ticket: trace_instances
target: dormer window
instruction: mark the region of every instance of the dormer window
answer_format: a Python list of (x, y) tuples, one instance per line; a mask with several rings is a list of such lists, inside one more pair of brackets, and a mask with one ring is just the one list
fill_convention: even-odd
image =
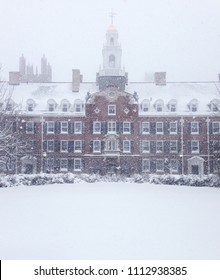
[(177, 108), (177, 101), (174, 99), (170, 100), (170, 102), (168, 104), (168, 108), (170, 112), (176, 112)]
[(191, 100), (191, 102), (189, 103), (189, 107), (191, 112), (197, 112), (198, 110), (198, 101), (195, 99)]
[(34, 111), (35, 104), (34, 100), (30, 99), (28, 99), (27, 102), (27, 111), (30, 112)]
[(197, 104), (192, 104), (191, 106), (191, 110), (192, 112), (196, 112), (197, 110)]
[(148, 112), (149, 110), (150, 104), (148, 100), (143, 100), (143, 102), (141, 104), (141, 108), (142, 112)]
[(68, 100), (65, 99), (61, 101), (61, 107), (60, 105), (62, 112), (68, 112), (70, 105)]
[(48, 105), (48, 110), (51, 112), (55, 110), (55, 105), (51, 103), (51, 104)]
[(56, 103), (53, 99), (49, 99), (51, 100), (48, 100), (47, 104), (48, 102), (48, 111), (51, 112), (55, 111), (56, 105)]
[(83, 109), (83, 104), (81, 100), (76, 100), (74, 104), (74, 112), (77, 113), (82, 113)]
[(155, 103), (155, 108), (157, 112), (162, 112), (164, 107), (164, 102), (161, 100), (157, 100)]
[(62, 103), (62, 110), (63, 112), (67, 112), (68, 110), (68, 104), (64, 103), (63, 105)]
[(210, 104), (211, 106), (211, 111), (214, 112), (219, 112), (220, 110), (220, 100), (216, 99), (212, 100)]

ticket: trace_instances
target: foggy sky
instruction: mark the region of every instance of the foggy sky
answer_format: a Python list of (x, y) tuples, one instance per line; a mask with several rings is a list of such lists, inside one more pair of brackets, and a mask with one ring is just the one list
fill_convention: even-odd
[(129, 81), (144, 81), (145, 72), (167, 71), (167, 81), (210, 81), (217, 80), (217, 76), (220, 71), (220, 0), (214, 0), (93, 0), (0, 0), (0, 23), (1, 29), (0, 52), (0, 63), (3, 70), (1, 75), (4, 79), (8, 79), (8, 71), (18, 71), (18, 60), (22, 52), (28, 61), (40, 69), (40, 59), (44, 53), (53, 67), (53, 81), (71, 81), (71, 69), (79, 68), (84, 77), (84, 81), (95, 81), (96, 72), (102, 64), (102, 47), (105, 40), (105, 34), (110, 22), (109, 14), (112, 8), (117, 14), (114, 21), (119, 33), (119, 38), (122, 48), (122, 65), (128, 73)]

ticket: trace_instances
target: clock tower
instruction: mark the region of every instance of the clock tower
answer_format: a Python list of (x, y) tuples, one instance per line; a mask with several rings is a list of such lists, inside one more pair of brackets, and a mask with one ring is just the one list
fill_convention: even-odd
[(111, 13), (112, 20), (111, 24), (107, 30), (106, 35), (106, 41), (103, 47), (102, 53), (103, 57), (103, 67), (97, 74), (97, 82), (99, 85), (99, 89), (102, 90), (109, 86), (115, 86), (120, 89), (123, 90), (125, 89), (125, 85), (127, 81), (127, 73), (125, 73), (124, 69), (121, 68), (121, 62), (122, 50), (118, 40), (118, 32), (114, 25), (113, 24), (113, 15), (115, 14)]

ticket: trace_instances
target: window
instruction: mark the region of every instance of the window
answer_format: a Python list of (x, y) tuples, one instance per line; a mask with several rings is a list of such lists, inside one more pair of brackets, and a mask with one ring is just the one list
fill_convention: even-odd
[(156, 161), (156, 171), (159, 172), (163, 172), (164, 170), (164, 160), (158, 159)]
[(48, 106), (48, 110), (51, 112), (55, 110), (55, 104), (53, 103), (49, 103)]
[(32, 111), (34, 110), (34, 104), (33, 103), (29, 103), (27, 109), (27, 110), (31, 112)]
[(74, 171), (81, 171), (82, 167), (82, 163), (81, 159), (74, 159)]
[(191, 134), (198, 134), (199, 132), (199, 126), (198, 122), (191, 122)]
[(68, 141), (64, 140), (62, 140), (61, 143), (60, 148), (62, 153), (63, 152), (68, 152)]
[(193, 140), (192, 142), (191, 140), (191, 152), (194, 153), (199, 153), (199, 141), (197, 141)]
[(141, 104), (141, 108), (142, 112), (148, 112), (149, 110), (150, 103), (149, 100), (144, 100)]
[(68, 171), (68, 160), (66, 159), (61, 159), (60, 162), (60, 171)]
[(66, 103), (62, 104), (62, 110), (63, 112), (67, 112), (68, 110), (68, 105), (69, 104)]
[(47, 132), (48, 134), (53, 133), (54, 133), (55, 129), (55, 125), (53, 121), (49, 121), (47, 124)]
[(83, 105), (82, 101), (78, 99), (78, 100), (75, 101), (74, 106), (74, 112), (77, 113), (82, 113), (83, 109)]
[(177, 151), (177, 141), (170, 141), (170, 152), (172, 153), (176, 153)]
[(130, 153), (131, 151), (131, 145), (130, 140), (123, 140), (123, 152), (126, 153)]
[(157, 105), (156, 103), (156, 110), (157, 112), (161, 112), (163, 108), (162, 104), (158, 103)]
[(142, 171), (145, 172), (149, 172), (150, 170), (150, 160), (148, 159), (143, 159), (142, 162)]
[(213, 144), (213, 150), (215, 153), (220, 152), (220, 141), (214, 141)]
[(47, 172), (50, 172), (54, 170), (54, 159), (52, 158), (47, 158), (46, 161), (46, 168)]
[(178, 172), (178, 160), (174, 159), (171, 159), (170, 164), (170, 170), (171, 174), (173, 172)]
[(68, 122), (61, 122), (61, 133), (67, 134), (68, 132)]
[(116, 115), (116, 105), (108, 105), (108, 115)]
[(176, 134), (177, 132), (177, 122), (170, 122), (170, 134)]
[(213, 122), (212, 124), (213, 132), (214, 134), (219, 133), (220, 133), (220, 122)]
[(116, 122), (114, 122), (110, 121), (109, 123), (108, 121), (108, 133), (115, 133), (116, 131)]
[(163, 134), (163, 123), (161, 122), (156, 122), (156, 134)]
[(82, 122), (74, 122), (74, 133), (77, 134), (82, 134)]
[(100, 134), (101, 132), (101, 122), (96, 121), (94, 122), (93, 123), (93, 134)]
[(220, 159), (215, 159), (213, 162), (213, 172), (215, 173), (219, 173), (220, 171)]
[(149, 134), (150, 132), (150, 123), (148, 122), (142, 122), (142, 134)]
[(131, 126), (130, 122), (123, 122), (123, 133), (126, 134), (130, 134), (131, 132)]
[(142, 152), (145, 153), (149, 153), (150, 151), (150, 141), (143, 140), (142, 143)]
[(176, 104), (170, 104), (170, 112), (176, 112)]
[(101, 141), (99, 140), (93, 140), (93, 152), (96, 153), (100, 153), (101, 151)]
[(13, 110), (13, 106), (12, 103), (7, 103), (6, 107), (6, 111), (12, 111)]
[(108, 140), (107, 143), (107, 147), (108, 151), (117, 151), (117, 143), (115, 139), (110, 139), (112, 140)]
[(191, 110), (192, 112), (196, 112), (197, 110), (197, 104), (191, 104)]
[(48, 140), (47, 143), (47, 152), (54, 152), (54, 141), (52, 140)]
[(75, 140), (74, 143), (74, 152), (79, 152), (77, 153), (82, 152), (82, 141), (80, 140)]
[(34, 122), (27, 122), (26, 125), (26, 133), (29, 134), (33, 134), (34, 132)]
[(158, 153), (162, 153), (163, 151), (163, 141), (156, 141), (156, 152)]

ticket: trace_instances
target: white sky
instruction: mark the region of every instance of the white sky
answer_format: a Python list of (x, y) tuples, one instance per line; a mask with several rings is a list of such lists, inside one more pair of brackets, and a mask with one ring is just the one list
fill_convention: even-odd
[(102, 63), (102, 47), (105, 40), (105, 33), (110, 23), (109, 15), (112, 8), (117, 14), (114, 21), (119, 33), (119, 37), (122, 47), (122, 61), (129, 76), (129, 81), (143, 81), (146, 72), (167, 71), (167, 81), (198, 81), (217, 80), (217, 76), (220, 71), (220, 0), (214, 0), (30, 0), (0, 0), (0, 23), (1, 29), (0, 52), (0, 63), (3, 69), (1, 76), (8, 79), (8, 71), (17, 71), (19, 56), (23, 53), (27, 60), (40, 68), (40, 59), (44, 53), (52, 65), (54, 81), (71, 81), (71, 68), (79, 68), (84, 77), (84, 81), (95, 81), (96, 73)]

